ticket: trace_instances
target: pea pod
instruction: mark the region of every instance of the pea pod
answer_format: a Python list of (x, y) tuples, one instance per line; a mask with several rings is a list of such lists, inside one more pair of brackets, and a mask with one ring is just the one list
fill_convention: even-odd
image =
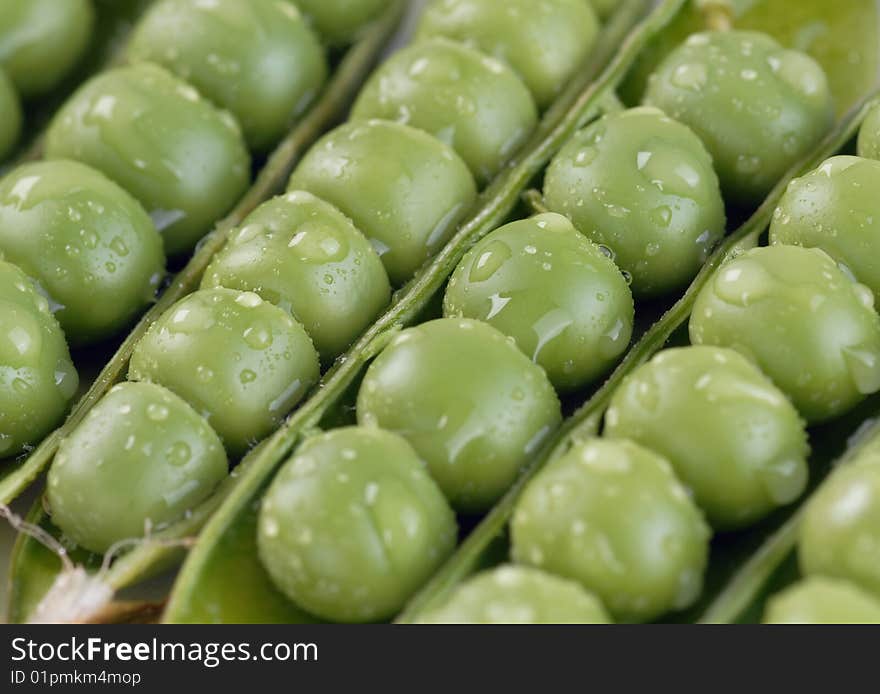
[[(318, 424), (324, 415), (350, 388), (365, 365), (395, 332), (395, 326), (413, 321), (420, 313), (430, 297), (440, 291), (452, 270), (474, 239), (479, 239), (502, 222), (518, 200), (520, 192), (545, 165), (551, 155), (586, 119), (608, 88), (622, 78), (632, 57), (649, 37), (667, 22), (681, 4), (675, 0), (669, 0), (644, 22), (596, 82), (586, 88), (583, 83), (572, 84), (558, 104), (549, 110), (531, 143), (517, 159), (517, 163), (505, 171), (484, 194), (482, 208), (464, 223), (453, 241), (406, 288), (392, 307), (347, 353), (325, 377), (323, 388), (301, 406), (284, 427), (254, 455), (248, 468), (203, 533), (197, 547), (190, 554), (174, 590), (165, 618), (169, 621), (202, 619), (206, 608), (233, 619), (241, 617), (241, 609), (225, 605), (216, 587), (207, 585), (217, 563), (221, 561), (233, 542), (237, 556), (253, 556), (253, 536), (249, 541), (244, 529), (250, 518), (251, 505), (278, 464), (296, 445), (304, 431)], [(645, 8), (641, 2), (627, 2), (602, 42), (596, 61), (606, 61), (617, 49), (623, 36)], [(249, 605), (262, 614), (272, 592), (261, 591)], [(214, 598), (207, 602), (196, 598), (207, 589)], [(247, 574), (255, 577), (260, 571), (249, 562)], [(594, 78), (596, 72), (584, 71), (584, 83)], [(227, 608), (234, 610), (239, 617), (232, 617)]]
[(778, 183), (755, 213), (729, 237), (712, 255), (682, 298), (653, 325), (633, 347), (602, 387), (571, 417), (563, 423), (559, 431), (537, 455), (517, 482), (476, 527), (469, 537), (462, 542), (454, 555), (415, 598), (397, 620), (404, 622), (412, 621), (425, 611), (442, 603), (454, 586), (474, 570), (490, 543), (503, 532), (527, 483), (541, 469), (564, 454), (573, 446), (595, 436), (613, 394), (628, 375), (662, 348), (676, 330), (686, 323), (698, 293), (715, 275), (721, 266), (745, 244), (754, 243), (771, 222), (772, 214), (791, 179), (811, 169), (840, 148), (855, 134), (873, 99), (868, 97), (823, 140), (808, 156), (803, 159)]
[[(179, 299), (197, 288), (203, 273), (213, 256), (225, 243), (229, 230), (236, 226), (262, 202), (283, 189), (294, 163), (302, 153), (324, 130), (327, 122), (339, 118), (385, 41), (401, 17), (402, 3), (395, 3), (365, 36), (362, 41), (351, 49), (340, 63), (322, 96), (272, 154), (253, 185), (228, 217), (218, 223), (217, 228), (206, 237), (191, 260), (127, 337), (72, 412), (65, 425), (48, 436), (32, 454), (0, 471), (0, 501), (7, 501), (21, 492), (51, 461), (61, 439), (76, 427), (83, 417), (123, 375), (134, 347), (151, 324)], [(204, 519), (200, 515), (194, 514), (195, 519)]]

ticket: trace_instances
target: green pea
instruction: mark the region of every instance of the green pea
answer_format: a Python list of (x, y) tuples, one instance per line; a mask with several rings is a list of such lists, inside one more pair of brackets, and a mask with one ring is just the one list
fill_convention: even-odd
[(23, 123), (22, 107), (17, 93), (13, 84), (3, 69), (0, 67), (0, 162), (12, 152), (20, 137)]
[(567, 218), (554, 214), (543, 214), (530, 219), (511, 223), (489, 234), (466, 255), (451, 277), (444, 300), (444, 316), (481, 319), (515, 340), (521, 350), (544, 369), (558, 391), (574, 390), (591, 383), (608, 370), (625, 350), (632, 334), (634, 314), (632, 295), (623, 276), (614, 264), (598, 247), (576, 231)]
[(384, 267), (372, 246), (344, 215), (331, 205), (303, 191), (296, 191), (266, 202), (249, 215), (208, 267), (202, 283), (203, 287), (223, 287), (256, 292), (263, 298), (289, 311), (302, 323), (325, 362), (330, 362), (347, 348), (377, 317), (390, 302), (390, 286)]
[(807, 504), (800, 528), (799, 547), (799, 559), (802, 571), (807, 575), (819, 575), (848, 580), (880, 597), (880, 481), (880, 455), (867, 456), (834, 471)]
[(880, 319), (873, 309), (873, 295), (867, 288), (851, 280), (824, 251), (791, 246), (769, 246), (750, 250), (725, 264), (707, 284), (696, 298), (690, 320), (691, 343), (731, 347), (754, 361), (789, 398), (808, 422), (816, 423), (837, 417), (880, 388)]
[(431, 473), (455, 508), (464, 511), (484, 511), (503, 495), (517, 477), (523, 465), (561, 421), (560, 404), (545, 373), (520, 352), (503, 334), (482, 322), (463, 319), (439, 319), (406, 330), (399, 334), (369, 367), (356, 400), (358, 422), (392, 431), (403, 435), (427, 463)]
[(336, 206), (363, 232), (377, 250), (394, 285), (404, 284), (423, 263), (435, 254), (454, 233), (457, 225), (476, 199), (476, 186), (467, 166), (450, 148), (424, 132), (401, 124), (372, 120), (343, 125), (327, 134), (308, 152), (291, 177), (288, 191), (305, 190)]
[(158, 386), (144, 383), (124, 383), (114, 387), (90, 412), (69, 437), (62, 442), (48, 474), (48, 500), (53, 522), (74, 542), (90, 551), (103, 553), (120, 541), (144, 536), (178, 520), (210, 495), (227, 474), (227, 461), (217, 435), (193, 409), (177, 396)]
[(766, 624), (880, 624), (880, 603), (873, 596), (846, 582), (817, 577), (812, 577), (801, 581), (770, 599), (762, 621)]
[(296, 4), (310, 20), (321, 35), (330, 45), (339, 46), (353, 43), (367, 25), (389, 6), (389, 0), (296, 0)]
[(861, 126), (859, 131), (857, 143), (857, 150), (859, 156), (875, 160), (880, 159), (880, 108), (876, 105), (870, 109)]
[(222, 288), (198, 291), (181, 300), (156, 321), (134, 349), (129, 371), (130, 380), (156, 382), (174, 392), (203, 414), (224, 442), (231, 456), (240, 456), (254, 443), (271, 432), (317, 381), (319, 376), (318, 357), (305, 330), (283, 310), (262, 300), (257, 294)]
[(0, 181), (0, 252), (36, 279), (54, 303), (55, 315), (72, 344), (87, 344), (111, 337), (129, 324), (154, 297), (164, 273), (164, 258), (161, 239), (141, 205), (121, 188), (96, 170), (72, 161), (55, 160), (21, 165)]
[(694, 130), (702, 139), (713, 158), (725, 195), (744, 203), (753, 203), (763, 198), (788, 169), (803, 157), (832, 125), (834, 109), (827, 79), (820, 65), (805, 53), (785, 49), (773, 38), (757, 32), (730, 31), (694, 34), (663, 61), (649, 81), (644, 103), (656, 106)]
[(0, 7), (0, 66), (5, 69), (24, 98), (41, 96), (53, 90), (72, 70), (83, 56), (93, 35), (95, 13), (91, 0), (4, 0)]
[(78, 376), (70, 357), (63, 333), (50, 311), (47, 300), (37, 292), (30, 280), (19, 268), (9, 263), (0, 261), (0, 458), (12, 457), (38, 442), (62, 419), (78, 386)]
[(639, 296), (653, 296), (670, 292), (687, 285), (703, 265), (726, 229), (724, 205), (711, 158), (697, 136), (685, 126), (668, 118), (656, 109), (643, 107), (608, 115), (576, 134), (552, 161), (546, 173), (544, 195), (548, 209), (567, 215), (579, 230), (594, 241), (611, 249), (619, 266), (632, 276), (632, 291)]
[(572, 449), (536, 476), (525, 489), (516, 506), (511, 525), (512, 555), (515, 560), (576, 581), (595, 593), (616, 619), (634, 622), (649, 621), (669, 611), (687, 608), (701, 593), (708, 552), (709, 529), (666, 459), (630, 441), (593, 439)]
[(57, 113), (47, 132), (46, 158), (71, 158), (94, 167), (121, 185), (144, 205), (163, 237), (167, 255), (173, 256), (188, 252), (235, 203), (248, 186), (250, 174), (249, 156), (235, 120), (200, 97), (193, 88), (161, 68), (149, 63), (106, 71), (85, 83)]
[(821, 248), (840, 264), (845, 265), (856, 277), (873, 291), (876, 298), (880, 293), (880, 262), (874, 250), (880, 245), (880, 229), (875, 230), (873, 223), (875, 217), (880, 220), (880, 202), (875, 191), (880, 188), (880, 162), (851, 156), (837, 156), (829, 159), (812, 172), (791, 182), (774, 213), (770, 231), (771, 243)]
[(161, 64), (195, 87), (206, 97), (235, 116), (251, 149), (266, 151), (285, 135), (292, 123), (316, 97), (327, 77), (327, 63), (320, 43), (292, 3), (275, 0), (216, 0), (206, 3), (195, 0), (160, 0), (138, 24), (128, 48), (128, 58)]
[(276, 586), (299, 606), (321, 618), (343, 622), (367, 622), (391, 618), (451, 553), (455, 546), (457, 532), (455, 516), (409, 443), (392, 433), (349, 426), (308, 439), (279, 472), (263, 500), (259, 518), (258, 543), (260, 557)]
[(588, 56), (598, 33), (598, 21), (589, 3), (584, 0), (544, 0), (538, 3), (532, 0), (434, 0), (423, 13), (418, 34), (423, 37), (444, 36), (465, 43), (509, 64), (521, 77), (532, 93), (539, 107), (546, 108), (575, 75)]
[(504, 64), (464, 45), (443, 39), (432, 39), (418, 42), (396, 54), (375, 72), (360, 94), (352, 113), (354, 119), (380, 118), (404, 123), (430, 133), (452, 147), (462, 158), (480, 183), (484, 184), (492, 179), (529, 136), (537, 124), (537, 111), (529, 91), (516, 74)]
[(418, 622), (433, 624), (607, 624), (611, 620), (598, 599), (575, 582), (560, 578), (530, 567), (504, 565), (493, 570), (479, 574), (456, 589), (446, 604), (426, 614)]
[(690, 347), (665, 350), (634, 371), (615, 392), (605, 418), (605, 436), (616, 438), (628, 438), (667, 457), (680, 480), (691, 489), (699, 506), (716, 529), (731, 529), (752, 524), (780, 506), (790, 503), (803, 494), (809, 474), (806, 459), (808, 448), (804, 427), (795, 408), (757, 367), (735, 351), (714, 347)]

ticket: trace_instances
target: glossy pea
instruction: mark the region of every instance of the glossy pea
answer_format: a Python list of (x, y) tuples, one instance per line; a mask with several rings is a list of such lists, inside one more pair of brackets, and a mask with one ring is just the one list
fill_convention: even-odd
[(313, 101), (325, 82), (328, 70), (322, 46), (293, 3), (275, 0), (216, 0), (208, 4), (197, 0), (161, 0), (152, 7), (137, 25), (127, 50), (130, 59), (154, 62), (162, 65), (197, 88), (201, 94), (236, 117), (251, 148), (264, 152), (284, 136), (294, 120)]
[(880, 624), (880, 602), (872, 595), (845, 581), (840, 581), (817, 577), (802, 580), (770, 599), (764, 614), (763, 623), (768, 624)]
[(111, 337), (129, 324), (154, 297), (164, 273), (164, 258), (161, 240), (144, 208), (123, 189), (96, 170), (73, 161), (53, 160), (22, 165), (0, 180), (0, 252), (35, 278), (51, 299), (54, 312), (71, 344), (87, 344)]
[(266, 202), (248, 216), (207, 268), (202, 287), (221, 287), (255, 292), (263, 298), (289, 311), (302, 323), (325, 362), (330, 362), (347, 348), (375, 319), (390, 302), (390, 287), (387, 275), (379, 257), (368, 241), (338, 209), (308, 193), (295, 191)]
[(379, 16), (390, 4), (390, 0), (296, 0), (295, 4), (301, 9), (327, 43), (337, 46), (353, 43), (368, 24)]
[(876, 193), (880, 186), (880, 161), (849, 156), (837, 156), (829, 159), (812, 172), (791, 182), (774, 213), (770, 231), (771, 243), (821, 248), (840, 264), (844, 266), (873, 291), (876, 298), (880, 293), (880, 262), (875, 251), (880, 245), (880, 227), (875, 228), (875, 219), (880, 223), (880, 200)]
[(880, 598), (880, 456), (873, 454), (866, 457), (858, 457), (852, 462), (834, 471), (807, 504), (801, 524), (798, 551), (801, 570), (808, 576), (819, 575), (848, 580)]
[(419, 623), (436, 624), (607, 624), (611, 620), (598, 598), (575, 582), (526, 566), (504, 565), (489, 571), (485, 571), (470, 579), (456, 589), (444, 605), (429, 612), (419, 619)]
[(272, 431), (317, 381), (319, 374), (318, 357), (305, 330), (283, 310), (262, 300), (257, 294), (227, 289), (199, 290), (181, 300), (156, 321), (134, 349), (129, 370), (129, 380), (156, 382), (174, 392), (203, 414), (224, 442), (231, 456), (240, 456), (251, 445)]
[(457, 532), (454, 514), (409, 443), (392, 433), (349, 426), (308, 439), (278, 473), (263, 500), (259, 518), (258, 543), (260, 557), (276, 586), (299, 606), (321, 618), (343, 622), (365, 622), (391, 618), (454, 550)]
[(808, 448), (805, 428), (792, 404), (754, 364), (733, 350), (714, 347), (690, 347), (664, 350), (647, 363), (636, 369), (614, 393), (605, 418), (605, 436), (630, 439), (668, 458), (681, 482), (691, 489), (696, 501), (714, 527), (726, 530), (752, 524), (780, 506), (790, 503), (803, 494), (808, 478)]
[(611, 249), (619, 266), (631, 275), (633, 292), (640, 297), (667, 293), (687, 285), (700, 269), (724, 233), (725, 225), (724, 205), (711, 158), (697, 136), (687, 127), (670, 119), (657, 109), (642, 107), (608, 115), (576, 134), (551, 162), (546, 173), (544, 195), (547, 208), (569, 217), (580, 231), (594, 241)]
[(518, 476), (521, 468), (561, 421), (559, 402), (545, 373), (528, 359), (503, 334), (483, 322), (464, 319), (438, 319), (401, 332), (369, 367), (357, 398), (357, 422), (400, 433), (412, 444), (454, 507), (463, 511), (483, 511), (500, 498)]
[(374, 73), (361, 92), (352, 113), (354, 119), (380, 118), (404, 123), (430, 133), (452, 147), (467, 164), (479, 182), (485, 184), (499, 171), (536, 127), (537, 111), (529, 91), (516, 74), (503, 63), (462, 44), (442, 39), (419, 41), (394, 55)]
[(577, 446), (542, 471), (528, 484), (516, 506), (511, 525), (512, 555), (515, 560), (579, 582), (598, 596), (616, 619), (636, 622), (649, 621), (669, 611), (687, 608), (700, 596), (707, 559), (709, 531), (701, 515), (665, 458), (628, 440), (593, 440)]
[(24, 98), (38, 97), (54, 89), (69, 74), (83, 56), (93, 35), (95, 12), (91, 0), (4, 0), (0, 7), (0, 67), (4, 68)]
[(598, 22), (590, 4), (581, 0), (462, 0), (434, 0), (425, 10), (419, 26), (419, 37), (442, 36), (463, 42), (509, 64), (520, 75), (541, 108), (547, 107), (576, 73), (588, 56), (598, 32)]
[(805, 53), (785, 49), (773, 38), (759, 32), (727, 31), (694, 34), (663, 61), (649, 81), (644, 103), (661, 108), (670, 116), (689, 126), (701, 137), (712, 156), (725, 194), (738, 202), (753, 203), (760, 200), (795, 162), (799, 160), (829, 129), (833, 120), (833, 103), (827, 79), (820, 65)]
[(15, 265), (0, 261), (0, 459), (14, 456), (40, 441), (63, 417), (78, 386), (78, 376), (70, 357), (62, 330), (51, 313), (46, 299), (36, 291), (30, 279)]
[(632, 295), (624, 277), (607, 255), (575, 229), (566, 218), (556, 214), (542, 214), (530, 219), (511, 223), (489, 234), (468, 252), (452, 275), (444, 298), (444, 316), (481, 319), (515, 340), (520, 349), (546, 371), (556, 390), (572, 390), (589, 384), (608, 370), (625, 350), (632, 334), (634, 314)]
[(163, 238), (167, 255), (172, 256), (188, 252), (235, 203), (249, 185), (250, 159), (237, 124), (228, 113), (217, 110), (191, 87), (159, 66), (140, 64), (106, 71), (86, 82), (57, 113), (47, 132), (46, 151), (47, 158), (70, 158), (94, 167), (122, 186), (143, 204)]
[(371, 242), (381, 257), (393, 285), (400, 285), (409, 280), (418, 268), (437, 252), (450, 237), (476, 198), (475, 182), (466, 165), (451, 148), (426, 133), (398, 123), (372, 120), (346, 124), (325, 135), (306, 155), (291, 177), (288, 190), (305, 190), (334, 205), (350, 218)]
[(691, 343), (731, 347), (754, 361), (789, 398), (808, 422), (815, 423), (836, 417), (850, 409), (867, 395), (880, 389), (880, 320), (873, 308), (873, 296), (870, 290), (847, 276), (823, 250), (778, 245), (753, 249), (726, 263), (704, 287), (695, 300), (689, 326)]
[(227, 461), (217, 435), (195, 411), (181, 399), (158, 385), (142, 383), (124, 383), (114, 387), (89, 413), (69, 437), (62, 441), (48, 474), (48, 502), (53, 522), (74, 542), (90, 551), (103, 553), (119, 541), (142, 537), (181, 518), (210, 495), (227, 474)]
[(0, 67), (0, 162), (12, 152), (20, 137), (23, 123), (23, 115), (20, 100), (13, 84), (3, 69)]

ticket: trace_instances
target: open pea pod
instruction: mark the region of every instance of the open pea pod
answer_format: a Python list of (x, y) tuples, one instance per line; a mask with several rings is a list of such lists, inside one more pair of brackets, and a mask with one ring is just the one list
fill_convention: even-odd
[[(878, 4), (873, 0), (849, 0), (837, 4), (819, 0), (732, 0), (736, 29), (760, 31), (772, 36), (785, 46), (806, 52), (819, 62), (827, 73), (839, 116), (845, 113), (876, 83), (878, 68)], [(692, 33), (703, 29), (704, 23), (697, 3), (690, 3), (640, 56), (622, 88), (621, 95), (629, 103), (637, 103), (644, 92), (648, 78), (662, 59)]]
[[(604, 95), (614, 88), (645, 41), (672, 17), (682, 3), (671, 1), (662, 4), (635, 29), (601, 75), (586, 88), (580, 83), (573, 85), (547, 113), (536, 135), (510, 167), (485, 190), (476, 211), (463, 223), (450, 243), (400, 293), (392, 309), (361, 338), (325, 377), (322, 388), (271, 438), (251, 469), (204, 530), (177, 580), (164, 619), (170, 622), (209, 621), (261, 621), (266, 603), (280, 598), (257, 558), (254, 518), (262, 493), (275, 470), (294, 447), (299, 433), (318, 425), (336, 409), (368, 363), (400, 328), (418, 319), (430, 305), (463, 255), (472, 244), (505, 220), (514, 208), (523, 189), (567, 139), (594, 114)], [(616, 21), (609, 26), (592, 62), (593, 68), (581, 77), (589, 81), (628, 30), (643, 3), (627, 3)], [(228, 585), (222, 580), (221, 569), (230, 542), (236, 542), (237, 569), (257, 579), (234, 601), (229, 599)], [(209, 604), (201, 598), (207, 593), (218, 598)]]
[(386, 11), (369, 29), (358, 43), (349, 49), (338, 65), (332, 78), (314, 104), (271, 154), (253, 184), (227, 216), (203, 238), (189, 262), (176, 276), (157, 301), (130, 332), (75, 406), (62, 426), (50, 434), (30, 453), (14, 461), (5, 461), (0, 468), (0, 503), (8, 503), (29, 486), (50, 463), (61, 440), (76, 428), (83, 418), (101, 398), (124, 374), (134, 347), (152, 323), (177, 301), (197, 288), (205, 269), (213, 257), (225, 244), (229, 230), (235, 227), (258, 205), (281, 190), (299, 158), (328, 127), (340, 119), (401, 18), (404, 7), (402, 0), (391, 3)]
[[(836, 125), (826, 138), (788, 172), (776, 185), (753, 215), (728, 237), (710, 258), (682, 297), (639, 339), (609, 378), (581, 408), (565, 422), (558, 432), (542, 448), (527, 469), (505, 496), (483, 519), (460, 545), (456, 552), (415, 597), (400, 617), (401, 622), (415, 621), (427, 611), (443, 603), (457, 585), (476, 570), (484, 561), (484, 555), (498, 538), (504, 535), (518, 500), (527, 482), (550, 461), (559, 458), (574, 445), (597, 435), (611, 397), (626, 377), (667, 345), (679, 329), (686, 324), (697, 296), (721, 265), (740, 249), (754, 245), (770, 224), (772, 215), (788, 184), (792, 179), (814, 168), (843, 147), (853, 138), (870, 107), (877, 103), (875, 94), (867, 97)], [(853, 428), (857, 427), (860, 419), (856, 418)]]
[[(437, 292), (473, 237), (487, 232), (504, 219), (518, 202), (519, 194), (534, 174), (538, 172), (562, 142), (594, 113), (594, 105), (604, 90), (582, 91), (597, 72), (588, 70), (581, 73), (567, 91), (547, 113), (545, 120), (514, 166), (509, 167), (485, 192), (478, 209), (433, 264), (429, 266), (401, 292), (392, 308), (336, 365), (326, 376), (324, 385), (298, 410), (285, 428), (246, 458), (210, 500), (194, 510), (191, 516), (163, 531), (160, 539), (171, 540), (194, 534), (221, 502), (230, 494), (237, 497), (252, 494), (251, 484), (266, 479), (294, 446), (298, 435), (314, 426), (329, 412), (333, 411), (349, 385), (357, 379), (363, 367), (381, 348), (400, 325), (414, 320)], [(160, 543), (146, 543), (116, 560), (104, 577), (107, 584), (117, 589), (136, 582), (177, 550)], [(596, 65), (604, 64), (628, 29), (644, 12), (648, 3), (643, 0), (628, 0), (597, 52), (601, 58)], [(104, 374), (110, 383), (117, 378), (127, 359), (127, 355), (107, 369)], [(196, 255), (204, 256), (213, 243), (215, 251), (223, 241), (217, 232)], [(181, 276), (186, 284), (185, 291), (200, 279), (201, 264), (198, 272)], [(661, 15), (668, 18), (682, 2), (667, 2)], [(619, 80), (627, 64), (618, 62), (613, 72), (613, 80)], [(150, 316), (158, 315), (168, 304), (164, 298)], [(627, 55), (633, 56), (638, 50), (631, 46)], [(96, 400), (104, 390), (105, 386), (93, 394)], [(655, 17), (652, 27), (659, 24)]]

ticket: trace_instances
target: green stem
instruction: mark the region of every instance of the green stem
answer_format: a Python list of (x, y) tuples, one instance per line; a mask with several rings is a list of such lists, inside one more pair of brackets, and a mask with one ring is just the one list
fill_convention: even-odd
[[(596, 63), (592, 70), (584, 70), (580, 81), (571, 85), (544, 117), (535, 135), (511, 164), (481, 195), (476, 208), (451, 240), (413, 280), (399, 292), (393, 305), (337, 362), (325, 376), (319, 388), (266, 443), (208, 523), (186, 561), (176, 584), (169, 608), (173, 612), (175, 600), (184, 600), (187, 591), (195, 590), (202, 564), (208, 560), (212, 548), (241, 511), (259, 492), (293, 448), (304, 430), (317, 426), (324, 414), (338, 402), (366, 365), (398, 331), (415, 320), (434, 295), (441, 290), (449, 275), (470, 247), (505, 220), (515, 207), (523, 189), (561, 147), (593, 114), (604, 95), (615, 89), (645, 45), (671, 21), (685, 0), (664, 0), (631, 32), (631, 23), (642, 14), (646, 3), (628, 0), (610, 24), (593, 58)], [(599, 77), (590, 83), (605, 60), (605, 53), (614, 55)], [(578, 93), (584, 80), (590, 85)]]
[(385, 44), (399, 23), (404, 5), (403, 0), (397, 0), (359, 43), (347, 53), (321, 97), (294, 129), (275, 150), (251, 187), (229, 215), (225, 218), (202, 240), (191, 260), (129, 334), (86, 393), (76, 404), (64, 424), (53, 432), (25, 459), (8, 467), (0, 481), (0, 503), (8, 503), (32, 483), (51, 461), (61, 440), (71, 432), (109, 389), (122, 378), (134, 347), (152, 323), (177, 301), (197, 288), (205, 269), (212, 258), (225, 244), (229, 230), (237, 226), (259, 204), (283, 189), (292, 170), (301, 156), (329, 127), (341, 119)]
[(543, 214), (550, 211), (546, 206), (542, 193), (539, 189), (530, 188), (522, 194), (522, 199), (532, 214)]
[(872, 96), (857, 107), (807, 156), (795, 165), (777, 184), (754, 214), (715, 251), (680, 300), (662, 316), (631, 349), (602, 387), (571, 417), (542, 449), (518, 480), (502, 499), (477, 526), (442, 568), (413, 600), (399, 618), (400, 622), (411, 622), (426, 610), (442, 603), (456, 585), (473, 572), (490, 543), (502, 534), (508, 523), (520, 494), (527, 483), (549, 461), (561, 456), (574, 444), (596, 435), (609, 400), (622, 381), (636, 368), (645, 362), (661, 349), (675, 331), (687, 321), (696, 297), (718, 268), (744, 243), (758, 238), (769, 225), (772, 214), (788, 184), (793, 178), (816, 167), (829, 156), (840, 150), (854, 135), (868, 110), (876, 101)]

